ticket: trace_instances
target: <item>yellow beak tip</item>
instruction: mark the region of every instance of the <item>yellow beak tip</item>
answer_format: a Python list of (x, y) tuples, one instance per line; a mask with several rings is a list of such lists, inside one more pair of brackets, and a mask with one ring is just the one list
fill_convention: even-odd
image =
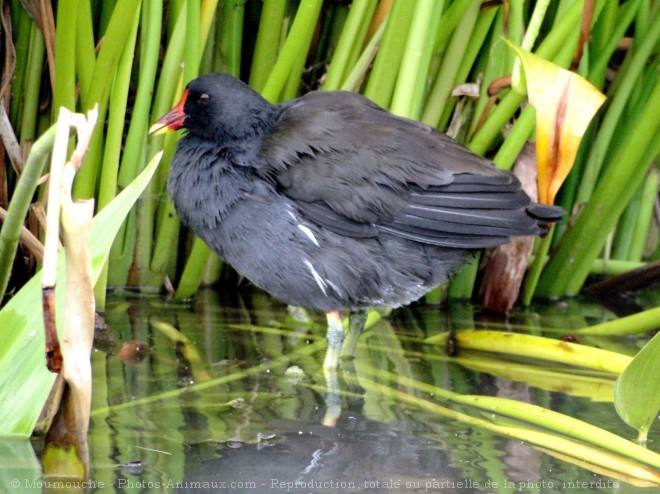
[(155, 122), (149, 129), (148, 134), (153, 136), (165, 134), (166, 133), (170, 130), (167, 125), (159, 122)]

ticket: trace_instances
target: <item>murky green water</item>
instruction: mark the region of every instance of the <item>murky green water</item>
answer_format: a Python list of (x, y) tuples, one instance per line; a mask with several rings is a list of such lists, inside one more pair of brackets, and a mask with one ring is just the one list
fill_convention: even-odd
[[(615, 317), (611, 311), (598, 304), (572, 301), (546, 305), (512, 316), (507, 324), (478, 314), (470, 304), (453, 304), (447, 308), (418, 305), (396, 311), (362, 334), (353, 364), (347, 363), (339, 375), (342, 392), (336, 400), (337, 410), (329, 410), (322, 365), (324, 353), (324, 318), (306, 324), (290, 316), (286, 307), (258, 293), (224, 298), (209, 290), (188, 306), (164, 303), (160, 299), (122, 295), (109, 299), (106, 319), (109, 329), (93, 354), (94, 388), (92, 422), (89, 435), (92, 469), (91, 492), (292, 492), (301, 493), (434, 492), (452, 493), (513, 492), (545, 493), (638, 492), (640, 488), (557, 458), (534, 447), (416, 407), (395, 394), (382, 394), (378, 385), (442, 405), (432, 394), (402, 386), (389, 373), (462, 393), (507, 397), (552, 408), (632, 439), (635, 433), (618, 419), (611, 402), (613, 380), (578, 374), (558, 381), (505, 360), (494, 361), (492, 356), (465, 354), (450, 357), (441, 349), (423, 343), (425, 338), (450, 329), (542, 327), (569, 330)], [(21, 448), (0, 455), (16, 462), (17, 492), (41, 492), (38, 462)], [(588, 338), (584, 342), (633, 355), (643, 343), (642, 338)], [(651, 295), (640, 303), (648, 306), (658, 302)], [(656, 431), (649, 437), (655, 446), (660, 437)], [(336, 419), (335, 427), (322, 425)], [(532, 334), (544, 334), (540, 329), (531, 329)]]

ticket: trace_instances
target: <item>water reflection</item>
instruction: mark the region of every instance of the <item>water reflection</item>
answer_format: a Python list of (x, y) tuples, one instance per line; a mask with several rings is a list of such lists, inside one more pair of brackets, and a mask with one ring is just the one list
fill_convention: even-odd
[[(308, 320), (260, 293), (226, 296), (204, 291), (191, 305), (167, 304), (158, 299), (119, 294), (109, 300), (105, 330), (93, 355), (94, 397), (90, 439), (93, 491), (144, 492), (288, 492), (311, 493), (386, 492), (572, 492), (622, 492), (616, 487), (627, 484), (557, 459), (529, 445), (414, 407), (394, 396), (381, 393), (369, 383), (393, 386), (392, 374), (462, 393), (507, 397), (559, 410), (627, 437), (635, 436), (616, 416), (611, 400), (613, 379), (591, 373), (575, 374), (571, 382), (557, 383), (529, 371), (523, 362), (491, 362), (492, 357), (463, 354), (453, 357), (423, 342), (427, 337), (452, 329), (483, 328), (524, 328), (538, 335), (541, 327), (567, 331), (615, 317), (600, 304), (572, 301), (546, 305), (512, 316), (506, 324), (477, 314), (469, 303), (456, 303), (445, 309), (421, 305), (398, 310), (363, 333), (354, 358), (340, 374), (341, 408), (336, 427), (322, 426), (328, 412), (322, 365), (325, 348), (324, 317)], [(587, 342), (633, 355), (643, 341), (630, 337)], [(415, 389), (404, 389), (414, 396), (433, 401), (436, 397)]]

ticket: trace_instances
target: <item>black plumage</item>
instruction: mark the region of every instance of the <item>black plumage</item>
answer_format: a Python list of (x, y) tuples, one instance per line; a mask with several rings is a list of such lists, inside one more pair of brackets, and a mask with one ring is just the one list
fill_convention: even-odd
[(429, 126), (392, 115), (358, 94), (343, 92), (315, 92), (274, 106), (237, 79), (221, 74), (209, 74), (190, 82), (179, 106), (154, 125), (153, 130), (185, 127), (187, 133), (180, 141), (172, 163), (167, 186), (181, 219), (230, 265), (260, 288), (289, 304), (329, 311), (380, 306), (394, 307), (412, 302), (443, 281), (469, 258), (475, 250), (507, 243), (513, 235), (542, 235), (547, 225), (561, 217), (561, 208), (534, 204), (522, 190), (518, 180)]

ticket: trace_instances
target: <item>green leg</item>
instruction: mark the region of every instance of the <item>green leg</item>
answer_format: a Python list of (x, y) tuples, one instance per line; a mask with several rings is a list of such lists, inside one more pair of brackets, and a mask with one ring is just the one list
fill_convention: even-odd
[(327, 340), (327, 347), (325, 360), (323, 366), (324, 370), (329, 369), (337, 369), (343, 343), (344, 339), (344, 332), (341, 317), (338, 311), (327, 312), (328, 327), (326, 336)]
[(323, 371), (326, 382), (327, 391), (325, 400), (326, 404), (326, 413), (323, 422), (324, 425), (334, 427), (341, 413), (342, 401), (340, 394), (340, 389), (337, 372), (338, 363), (344, 339), (344, 332), (340, 314), (336, 311), (327, 313), (328, 328), (327, 331), (327, 347), (326, 354), (323, 366)]
[(354, 358), (358, 341), (364, 329), (368, 314), (366, 310), (362, 310), (350, 314), (349, 327), (346, 339), (341, 350), (340, 357), (343, 359), (350, 358), (350, 359)]

